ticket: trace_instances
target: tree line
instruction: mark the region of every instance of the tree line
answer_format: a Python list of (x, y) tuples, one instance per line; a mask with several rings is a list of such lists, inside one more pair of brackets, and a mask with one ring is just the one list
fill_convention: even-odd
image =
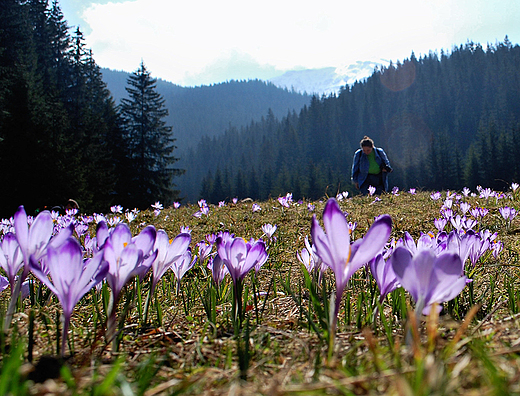
[(174, 155), (175, 147), (170, 128), (163, 121), (168, 112), (164, 107), (164, 100), (156, 91), (156, 83), (143, 63), (128, 80), (129, 99), (117, 106), (102, 78), (101, 72), (90, 49), (86, 48), (83, 35), (79, 28), (71, 32), (57, 1), (37, 0), (3, 0), (0, 7), (0, 183), (3, 187), (0, 217), (11, 216), (22, 203), (31, 212), (63, 204), (70, 198), (75, 199), (84, 211), (106, 211), (109, 206), (116, 203), (131, 207), (147, 207), (155, 200), (172, 200), (178, 196), (172, 179), (183, 172), (172, 165), (178, 160)]
[(202, 139), (196, 147), (189, 151), (183, 164), (187, 171), (178, 184), (184, 196), (191, 200), (205, 198), (215, 203), (232, 197), (260, 199), (292, 192), (294, 197), (315, 199), (342, 191), (355, 192), (349, 178), (353, 155), (364, 135), (372, 136), (376, 145), (385, 148), (394, 169), (389, 183), (402, 189), (415, 188), (431, 190), (473, 188), (480, 185), (502, 190), (508, 188), (511, 182), (520, 180), (520, 157), (516, 154), (520, 147), (520, 47), (511, 43), (506, 36), (503, 42), (483, 46), (469, 41), (446, 52), (432, 52), (419, 58), (413, 54), (403, 61), (378, 69), (367, 79), (345, 87), (336, 95), (316, 97), (298, 113), (292, 112), (279, 119), (270, 112), (261, 120), (239, 128), (231, 127), (221, 136)]

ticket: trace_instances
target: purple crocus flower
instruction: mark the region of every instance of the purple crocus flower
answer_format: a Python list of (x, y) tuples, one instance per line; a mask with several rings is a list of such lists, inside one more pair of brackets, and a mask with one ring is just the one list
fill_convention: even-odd
[(332, 328), (335, 331), (342, 293), (350, 277), (360, 268), (381, 252), (387, 241), (391, 232), (392, 222), (389, 215), (384, 215), (377, 218), (369, 229), (364, 238), (356, 240), (351, 246), (350, 241), (350, 233), (347, 221), (337, 202), (334, 198), (330, 198), (326, 203), (323, 214), (323, 220), (326, 232), (321, 228), (315, 215), (311, 225), (311, 235), (317, 254), (334, 272), (336, 281), (336, 297)]
[(442, 195), (441, 194), (438, 190), (437, 192), (431, 194), (430, 196), (432, 200), (436, 200), (440, 199)]
[[(425, 249), (419, 250), (414, 254), (404, 247), (397, 247), (390, 259), (392, 267), (401, 286), (408, 291), (416, 303), (416, 312), (428, 315), (434, 302), (440, 304), (456, 297), (462, 290), (465, 287), (467, 278), (461, 274), (463, 273), (463, 263), (458, 254), (447, 252), (437, 255), (433, 249)], [(440, 312), (441, 307), (437, 306)]]
[(156, 229), (152, 226), (148, 226), (142, 230), (140, 234), (133, 238), (129, 226), (124, 223), (120, 223), (115, 227), (106, 240), (103, 248), (104, 258), (109, 264), (109, 268), (107, 276), (107, 282), (113, 292), (115, 305), (117, 303), (121, 290), (132, 277), (137, 276), (142, 277), (150, 268), (157, 255), (157, 251), (152, 252), (156, 237)]
[(435, 236), (429, 233), (421, 233), (421, 234), (416, 243), (411, 235), (406, 231), (402, 243), (413, 255), (417, 250), (427, 248), (432, 248), (436, 247), (437, 242), (436, 241)]
[(180, 285), (182, 278), (188, 270), (192, 268), (197, 260), (197, 256), (192, 257), (191, 250), (187, 249), (183, 254), (173, 261), (171, 268), (174, 273), (177, 280), (177, 294), (180, 290)]
[(280, 197), (278, 197), (278, 201), (282, 207), (290, 207), (290, 204), (293, 202), (292, 193), (287, 193), (286, 196)]
[(119, 223), (112, 231), (105, 241), (103, 247), (103, 257), (109, 263), (109, 267), (106, 280), (112, 291), (111, 299), (108, 310), (107, 331), (107, 340), (114, 340), (114, 350), (117, 350), (116, 333), (116, 308), (119, 301), (120, 294), (123, 288), (129, 280), (136, 276), (141, 277), (150, 269), (157, 255), (157, 250), (152, 251), (156, 237), (156, 229), (152, 226), (148, 226), (142, 230), (140, 234), (133, 238), (129, 226), (124, 223)]
[(304, 248), (300, 251), (302, 252), (297, 252), (297, 257), (299, 261), (303, 264), (309, 274), (311, 274), (316, 266), (312, 252), (308, 252), (310, 251), (306, 248)]
[(483, 239), (476, 237), (474, 242), (471, 247), (469, 253), (469, 258), (472, 265), (474, 267), (482, 255), (490, 248), (491, 242), (489, 239)]
[(234, 283), (241, 282), (245, 277), (249, 271), (259, 263), (265, 263), (268, 255), (266, 251), (265, 244), (261, 239), (253, 243), (244, 241), (242, 238), (225, 238), (220, 235), (217, 239), (217, 250), (218, 254), (227, 267)]
[(399, 282), (392, 267), (391, 262), (385, 261), (382, 255), (378, 254), (369, 264), (372, 275), (376, 281), (380, 292), (380, 303), (384, 300), (387, 294), (388, 294), (399, 287)]
[(191, 235), (187, 233), (182, 233), (178, 235), (170, 242), (168, 235), (164, 230), (157, 231), (154, 248), (157, 252), (157, 256), (152, 265), (153, 274), (151, 290), (151, 295), (152, 295), (159, 280), (169, 268), (187, 252), (191, 239)]
[(238, 335), (242, 326), (243, 317), (242, 296), (243, 280), (250, 270), (258, 265), (264, 264), (268, 257), (264, 242), (260, 239), (256, 241), (248, 242), (239, 237), (235, 238), (227, 233), (221, 233), (218, 237), (216, 242), (218, 255), (227, 267), (233, 282), (233, 292), (234, 296), (233, 303), (233, 318), (235, 335)]
[(480, 193), (479, 197), (482, 198), (486, 199), (486, 200), (495, 195), (494, 190), (493, 192), (490, 188), (486, 188), (481, 190)]
[(495, 259), (499, 257), (498, 256), (503, 249), (503, 245), (501, 241), (495, 240), (491, 242), (491, 246), (490, 248), (492, 252), (492, 254)]
[(441, 212), (442, 216), (449, 221), (450, 221), (454, 214), (452, 209), (446, 208), (442, 208), (440, 212)]
[(216, 256), (211, 257), (206, 267), (211, 271), (213, 279), (217, 287), (219, 286), (229, 272), (226, 266), (218, 254), (214, 255)]
[(261, 229), (270, 240), (277, 229), (277, 225), (272, 225), (268, 223), (263, 225), (262, 225)]
[(212, 243), (211, 245), (203, 241), (200, 242), (196, 244), (196, 245), (198, 249), (199, 259), (202, 264), (210, 255), (213, 247)]
[(479, 238), (473, 231), (469, 231), (462, 235), (455, 231), (452, 231), (448, 236), (446, 242), (446, 250), (455, 253), (459, 256), (461, 260), (463, 265), (468, 258), (471, 250), (474, 244), (478, 242)]
[(20, 206), (14, 217), (14, 225), (16, 237), (22, 253), (24, 262), (24, 269), (20, 279), (23, 283), (29, 272), (31, 259), (36, 263), (45, 255), (47, 247), (51, 242), (52, 237), (52, 246), (57, 247), (73, 234), (73, 229), (72, 223), (53, 238), (53, 221), (49, 211), (44, 211), (40, 212), (33, 222), (29, 225), (30, 220), (26, 214), (24, 207)]
[(317, 255), (315, 247), (311, 245), (307, 236), (305, 238), (305, 248), (302, 249), (301, 252), (297, 252), (297, 257), (300, 262), (304, 265), (306, 269), (309, 274), (313, 273), (317, 274), (318, 279), (317, 280), (319, 284), (321, 282), (321, 278), (324, 272), (328, 267), (328, 266), (324, 264), (319, 256)]
[(4, 323), (4, 330), (10, 326), (11, 320), (14, 313), (16, 304), (22, 285), (29, 273), (31, 264), (38, 265), (39, 261), (46, 255), (46, 249), (50, 246), (55, 247), (59, 246), (68, 238), (73, 235), (73, 227), (72, 223), (61, 230), (58, 234), (53, 237), (54, 228), (51, 213), (47, 211), (40, 212), (36, 218), (28, 217), (23, 206), (20, 206), (14, 216), (14, 226), (16, 238), (20, 248), (24, 263), (22, 274), (19, 276), (11, 295), (11, 300), (6, 315)]
[(8, 282), (11, 288), (11, 296), (14, 292), (16, 280), (16, 276), (23, 266), (23, 256), (16, 238), (14, 234), (9, 232), (4, 237), (0, 243), (0, 266), (5, 272), (7, 276)]
[(502, 216), (504, 219), (509, 221), (509, 222), (515, 218), (517, 214), (516, 210), (513, 208), (509, 207), (505, 206), (507, 207), (503, 207), (499, 208), (499, 211)]
[(459, 206), (461, 210), (464, 215), (470, 210), (471, 206), (470, 204), (466, 202), (461, 202)]
[(115, 206), (111, 206), (110, 209), (113, 214), (119, 213), (119, 214), (123, 213), (123, 207), (120, 205), (113, 205)]
[(461, 231), (465, 224), (465, 217), (461, 217), (460, 215), (456, 215), (456, 216), (451, 218), (450, 221), (453, 228), (459, 232)]
[(100, 252), (84, 263), (82, 249), (78, 241), (73, 238), (69, 238), (57, 248), (50, 246), (47, 249), (46, 263), (52, 280), (49, 279), (40, 266), (31, 260), (31, 269), (34, 275), (56, 295), (63, 309), (64, 322), (61, 353), (64, 354), (70, 320), (74, 308), (78, 301), (93, 287), (104, 279), (108, 271), (108, 263), (103, 260), (103, 254)]
[(443, 217), (439, 218), (434, 219), (434, 225), (437, 229), (441, 233), (444, 229), (447, 223), (447, 220)]

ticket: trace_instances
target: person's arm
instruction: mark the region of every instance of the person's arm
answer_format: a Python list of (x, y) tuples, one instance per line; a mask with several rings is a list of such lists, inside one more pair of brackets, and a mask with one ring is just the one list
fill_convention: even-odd
[(354, 155), (353, 161), (351, 178), (357, 190), (359, 188), (358, 178), (359, 174), (359, 165), (360, 153), (358, 150)]
[(384, 167), (382, 170), (382, 171), (387, 172), (392, 172), (393, 170), (391, 166), (387, 156), (384, 150), (380, 148), (378, 148), (378, 151), (381, 158), (385, 166)]

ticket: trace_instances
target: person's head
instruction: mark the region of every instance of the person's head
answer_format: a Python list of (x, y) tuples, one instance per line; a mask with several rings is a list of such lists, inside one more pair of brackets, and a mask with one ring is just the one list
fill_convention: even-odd
[(69, 199), (66, 204), (65, 207), (65, 209), (79, 209), (79, 205), (78, 204), (75, 200), (71, 199)]
[(360, 142), (361, 149), (362, 149), (365, 155), (369, 155), (372, 151), (374, 146), (374, 143), (372, 139), (367, 136), (364, 136), (362, 140)]

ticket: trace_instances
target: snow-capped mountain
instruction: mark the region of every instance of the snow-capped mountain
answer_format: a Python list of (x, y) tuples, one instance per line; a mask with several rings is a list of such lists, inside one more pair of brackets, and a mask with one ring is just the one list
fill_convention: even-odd
[(342, 67), (329, 67), (317, 69), (311, 69), (288, 71), (280, 76), (269, 79), (270, 82), (277, 86), (291, 90), (293, 89), (298, 92), (305, 92), (309, 94), (328, 95), (339, 92), (340, 88), (347, 85), (351, 85), (368, 77), (373, 74), (375, 68), (388, 65), (389, 61), (380, 60), (379, 62), (369, 61), (361, 61)]

